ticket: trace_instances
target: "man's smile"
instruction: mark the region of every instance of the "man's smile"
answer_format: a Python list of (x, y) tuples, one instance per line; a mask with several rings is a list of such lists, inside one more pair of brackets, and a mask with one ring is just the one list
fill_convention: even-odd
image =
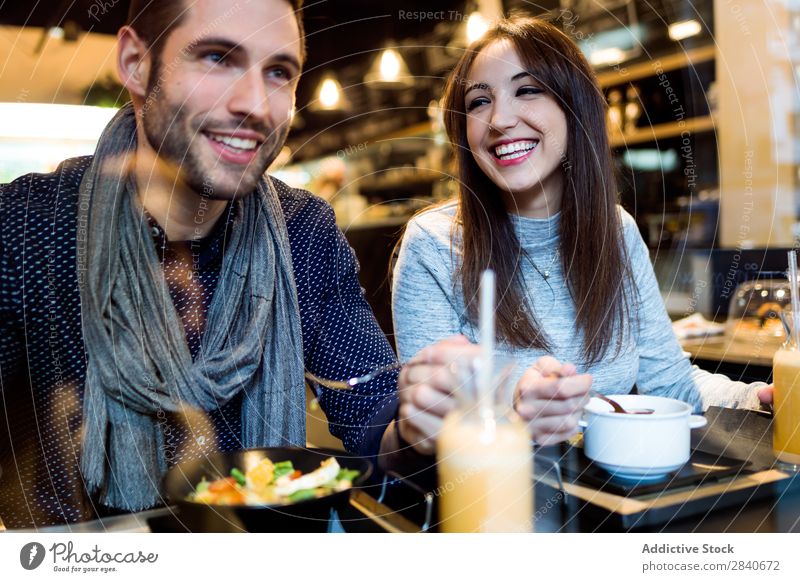
[(211, 131), (203, 131), (202, 133), (208, 140), (214, 150), (225, 161), (236, 164), (249, 164), (256, 156), (260, 147), (265, 141), (262, 135), (255, 132), (247, 131), (239, 131), (231, 133), (226, 133)]

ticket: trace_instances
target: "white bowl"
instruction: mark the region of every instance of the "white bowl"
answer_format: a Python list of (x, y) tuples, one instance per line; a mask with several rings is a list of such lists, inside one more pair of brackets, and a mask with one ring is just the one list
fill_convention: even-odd
[(707, 422), (704, 417), (692, 415), (692, 406), (679, 400), (653, 396), (628, 395), (608, 395), (626, 409), (653, 409), (654, 414), (622, 414), (613, 412), (611, 405), (597, 398), (592, 398), (586, 407), (580, 424), (584, 429), (584, 453), (596, 464), (618, 478), (637, 480), (658, 480), (679, 469), (690, 459), (690, 429), (703, 427)]

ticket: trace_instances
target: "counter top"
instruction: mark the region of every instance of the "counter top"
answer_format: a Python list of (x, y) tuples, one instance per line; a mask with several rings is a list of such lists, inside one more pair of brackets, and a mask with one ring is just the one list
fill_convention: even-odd
[(698, 359), (738, 364), (771, 367), (774, 354), (781, 345), (776, 342), (749, 342), (733, 339), (727, 335), (719, 335), (702, 338), (687, 339), (680, 342), (683, 349), (691, 354), (692, 359)]

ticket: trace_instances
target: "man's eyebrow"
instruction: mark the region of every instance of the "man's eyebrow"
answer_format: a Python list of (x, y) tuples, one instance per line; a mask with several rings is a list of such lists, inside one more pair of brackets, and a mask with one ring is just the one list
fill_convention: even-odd
[(270, 60), (288, 65), (292, 67), (296, 70), (298, 74), (302, 71), (302, 66), (300, 61), (297, 56), (290, 53), (279, 53), (273, 56), (272, 56)]
[(205, 37), (193, 41), (186, 47), (186, 51), (191, 52), (211, 46), (225, 49), (227, 53), (233, 53), (242, 50), (242, 46), (224, 37)]

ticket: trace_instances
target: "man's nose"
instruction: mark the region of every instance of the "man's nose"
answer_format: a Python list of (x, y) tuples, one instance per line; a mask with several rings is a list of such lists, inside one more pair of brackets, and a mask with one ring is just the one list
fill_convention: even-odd
[(269, 111), (267, 90), (264, 79), (259, 70), (251, 69), (242, 74), (234, 83), (230, 89), (228, 107), (231, 113), (261, 121), (265, 120)]

